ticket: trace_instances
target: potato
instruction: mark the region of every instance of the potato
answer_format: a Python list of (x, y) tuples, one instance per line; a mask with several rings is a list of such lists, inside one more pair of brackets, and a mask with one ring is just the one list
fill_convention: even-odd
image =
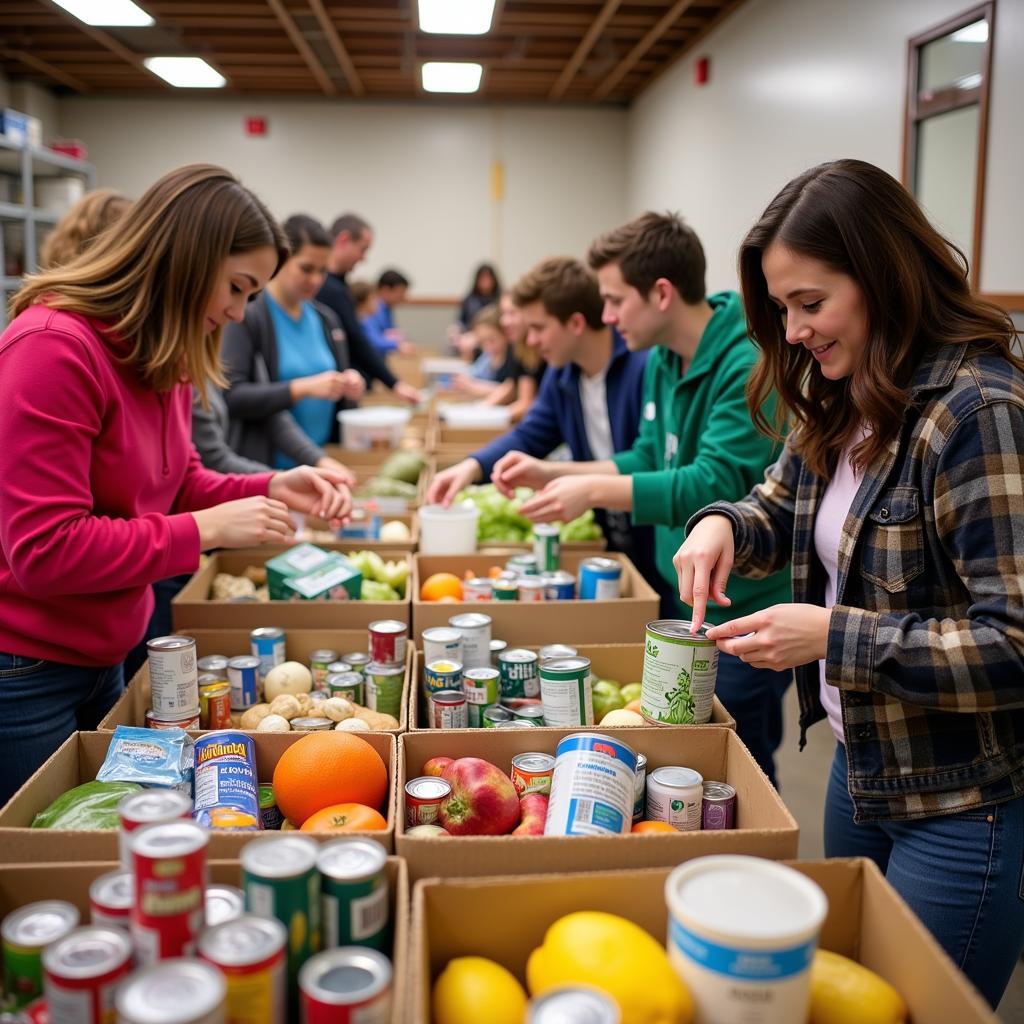
[(601, 720), (600, 724), (601, 728), (608, 727), (631, 727), (644, 726), (648, 724), (646, 720), (638, 713), (624, 709), (617, 709), (607, 713)]
[(281, 694), (274, 698), (269, 707), (270, 714), (274, 715), (278, 715), (289, 721), (301, 715), (301, 707), (298, 700), (290, 694)]
[(309, 694), (304, 693), (294, 694), (294, 696), (299, 706), (301, 716), (308, 716), (313, 704)]
[(310, 671), (306, 666), (294, 661), (288, 661), (274, 667), (268, 674), (264, 682), (265, 695), (267, 700), (271, 702), (278, 696), (282, 694), (289, 694), (308, 693), (312, 686), (312, 676)]
[(239, 720), (239, 727), (245, 730), (256, 730), (261, 721), (271, 713), (269, 704), (261, 703), (248, 708), (241, 716)]
[(272, 714), (268, 714), (262, 719), (257, 727), (256, 731), (261, 733), (268, 732), (287, 732), (292, 730), (289, 721), (280, 715)]
[(371, 730), (388, 730), (401, 728), (398, 720), (392, 716), (363, 707), (354, 705), (354, 717), (367, 723)]
[(211, 587), (211, 599), (216, 600), (229, 600), (240, 597), (255, 596), (256, 588), (252, 581), (242, 577), (238, 577), (225, 573), (218, 573), (214, 578)]
[(325, 716), (335, 722), (340, 722), (354, 717), (354, 707), (349, 701), (341, 697), (333, 697), (321, 703)]
[(372, 731), (367, 723), (360, 719), (354, 717), (338, 722), (334, 728), (338, 731), (350, 731), (355, 732)]

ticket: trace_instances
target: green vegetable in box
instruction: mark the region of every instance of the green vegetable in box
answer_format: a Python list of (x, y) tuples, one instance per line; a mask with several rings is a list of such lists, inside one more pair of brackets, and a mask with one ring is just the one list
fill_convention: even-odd
[(408, 450), (399, 450), (392, 454), (381, 466), (376, 475), (379, 478), (401, 481), (414, 486), (418, 483), (420, 477), (426, 465), (425, 460), (416, 452)]
[[(470, 500), (480, 510), (478, 525), (478, 543), (518, 543), (531, 541), (533, 534), (533, 523), (520, 514), (519, 509), (533, 493), (529, 488), (516, 488), (514, 499), (510, 499), (501, 494), (493, 484), (470, 486), (457, 495), (456, 501)], [(598, 540), (603, 536), (596, 522), (593, 510), (587, 510), (583, 515), (565, 524), (560, 524), (560, 538), (562, 542), (580, 542)]]
[(404, 599), (409, 571), (409, 564), (406, 560), (392, 561), (385, 561), (376, 551), (358, 551), (346, 556), (351, 564), (362, 573), (362, 585), (361, 600), (394, 601)]
[(354, 493), (356, 498), (398, 498), (414, 502), (418, 494), (417, 487), (404, 481), (375, 476), (369, 480)]
[(142, 786), (134, 783), (89, 781), (63, 794), (45, 809), (37, 814), (32, 823), (32, 828), (65, 829), (108, 829), (117, 828), (119, 824), (117, 806), (123, 797), (141, 790)]

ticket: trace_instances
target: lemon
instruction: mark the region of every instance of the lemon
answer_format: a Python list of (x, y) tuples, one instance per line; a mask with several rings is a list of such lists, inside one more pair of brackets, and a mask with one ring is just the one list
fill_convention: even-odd
[(623, 1024), (691, 1024), (694, 1011), (690, 994), (671, 966), (664, 948), (644, 930), (626, 919), (603, 912), (576, 912), (559, 919), (547, 931), (542, 945), (531, 954), (527, 966), (527, 983), (532, 995), (537, 996), (553, 988), (566, 985), (585, 984), (603, 990), (619, 1004)]
[(906, 1020), (908, 1011), (903, 999), (894, 987), (869, 969), (843, 956), (819, 949), (815, 954), (811, 974), (811, 1004), (809, 1024), (900, 1024)]
[(432, 1000), (434, 1024), (522, 1024), (527, 1010), (527, 998), (522, 986), (512, 973), (498, 963), (482, 957), (470, 956), (453, 959), (449, 962), (434, 984)]

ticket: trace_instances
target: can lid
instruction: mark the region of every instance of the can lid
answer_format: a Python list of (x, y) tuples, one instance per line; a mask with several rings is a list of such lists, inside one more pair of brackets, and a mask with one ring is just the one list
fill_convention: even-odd
[(129, 834), (128, 839), (129, 848), (133, 853), (146, 857), (163, 857), (186, 856), (204, 848), (208, 845), (209, 835), (205, 830), (193, 821), (181, 819), (176, 821), (164, 822), (147, 825)]
[(646, 626), (646, 630), (660, 636), (671, 638), (675, 637), (693, 642), (712, 645), (714, 641), (708, 640), (705, 634), (708, 628), (712, 628), (714, 624), (709, 622), (703, 623), (695, 633), (691, 633), (692, 622), (688, 620), (661, 619), (648, 622)]
[(159, 637), (147, 641), (147, 648), (151, 650), (178, 650), (196, 646), (194, 638), (178, 635)]
[(446, 689), (433, 692), (430, 695), (430, 699), (434, 704), (451, 705), (455, 705), (465, 703), (466, 699), (464, 691), (457, 689)]
[(621, 1019), (618, 1005), (602, 991), (582, 986), (573, 986), (551, 990), (531, 1001), (526, 1024), (564, 1024), (569, 1021), (575, 1024), (619, 1024)]
[(363, 652), (352, 652), (341, 655), (341, 659), (351, 665), (364, 665), (370, 663), (370, 658), (368, 654)]
[(118, 1018), (130, 1021), (134, 1024), (177, 1024), (182, 1020), (200, 1019), (223, 1006), (226, 996), (226, 981), (222, 973), (213, 966), (194, 959), (177, 958), (163, 961), (135, 972), (117, 990), (115, 1001)]
[(541, 676), (559, 675), (557, 674), (576, 675), (584, 671), (590, 672), (591, 662), (589, 658), (574, 655), (567, 657), (549, 657), (542, 661), (540, 667)]
[(464, 613), (451, 617), (449, 621), (450, 625), (458, 629), (471, 629), (491, 626), (492, 620), (490, 616), (480, 613)]
[(621, 572), (622, 565), (618, 560), (602, 556), (595, 556), (586, 558), (582, 561), (581, 566), (597, 571), (609, 572), (610, 571)]
[(520, 648), (516, 648), (503, 651), (499, 656), (499, 660), (505, 662), (527, 663), (537, 661), (539, 657), (535, 652)]
[(490, 650), (492, 654), (501, 652), (507, 649), (508, 645), (507, 641), (500, 639), (492, 639), (490, 642)]
[(452, 793), (452, 784), (438, 776), (420, 776), (407, 782), (405, 788), (406, 793), (414, 798), (436, 800), (442, 799)]
[(329, 663), (335, 661), (339, 656), (337, 651), (330, 649), (318, 649), (310, 653), (310, 662), (325, 662)]
[(555, 763), (554, 756), (541, 752), (527, 752), (513, 756), (511, 761), (512, 767), (526, 771), (535, 772), (542, 772), (552, 770)]
[(100, 976), (114, 970), (128, 962), (132, 954), (132, 947), (127, 934), (120, 928), (85, 926), (76, 929), (44, 950), (42, 958), (43, 966), (47, 973), (66, 979), (82, 979)]
[(500, 679), (500, 673), (498, 669), (484, 666), (486, 667), (471, 668), (463, 671), (463, 676), (464, 680), (476, 681)]
[(438, 643), (453, 642), (461, 639), (461, 633), (456, 629), (449, 627), (433, 627), (423, 631), (422, 635), (422, 639)]
[(378, 843), (368, 839), (356, 837), (331, 840), (321, 846), (317, 860), (317, 867), (320, 873), (333, 879), (355, 881), (369, 878), (385, 870), (387, 858), (385, 848)]
[(367, 948), (348, 946), (321, 952), (308, 959), (299, 972), (299, 985), (302, 991), (310, 995), (318, 1002), (342, 1006), (368, 1002), (389, 988), (392, 977), (392, 966), (383, 954)]
[(260, 917), (253, 914), (243, 914), (238, 917), (205, 929), (199, 938), (198, 949), (202, 957), (216, 964), (231, 967), (239, 967), (258, 963), (267, 959), (283, 949), (287, 943), (287, 931), (284, 925), (275, 918)]
[(227, 667), (237, 669), (254, 668), (258, 668), (262, 663), (259, 657), (248, 655), (231, 657)]
[(267, 638), (276, 639), (284, 637), (284, 630), (279, 627), (256, 627), (251, 630), (250, 635), (251, 638)]
[(244, 894), (240, 888), (224, 884), (216, 884), (206, 887), (205, 902), (206, 926), (210, 928), (241, 916), (245, 908)]
[(174, 818), (182, 818), (191, 813), (193, 805), (191, 800), (180, 791), (151, 789), (129, 794), (120, 800), (117, 806), (119, 817), (137, 823), (145, 823)]
[[(170, 713), (158, 712), (153, 709), (147, 709), (145, 715), (146, 721), (154, 721), (164, 723), (180, 723), (192, 721), (198, 717), (200, 713), (198, 705), (195, 708), (187, 711)], [(230, 692), (230, 688), (226, 687), (225, 692)], [(206, 696), (209, 696), (208, 691)]]
[(736, 797), (736, 791), (734, 787), (726, 783), (717, 781), (703, 781), (703, 798), (713, 800), (728, 800)]
[(366, 671), (368, 675), (377, 676), (392, 676), (404, 674), (405, 668), (402, 664), (394, 665), (382, 663), (372, 663), (367, 666)]
[(462, 663), (451, 659), (439, 659), (431, 662), (425, 666), (426, 670), (440, 674), (451, 674), (461, 672), (463, 668)]
[(703, 777), (695, 770), (681, 766), (664, 766), (649, 772), (649, 779), (659, 785), (674, 788), (687, 788), (695, 786), (702, 787)]
[(287, 878), (315, 869), (319, 847), (315, 840), (307, 836), (278, 835), (259, 838), (247, 843), (241, 850), (240, 858), (243, 869), (248, 873), (267, 878)]
[(209, 655), (198, 659), (197, 663), (197, 667), (200, 671), (221, 670), (227, 666), (229, 658), (223, 655)]
[(393, 619), (391, 620), (378, 620), (370, 623), (368, 628), (371, 632), (393, 634), (406, 632), (408, 628), (406, 623)]
[(41, 948), (60, 938), (78, 925), (80, 918), (77, 908), (67, 901), (55, 900), (33, 902), (8, 915), (2, 922), (2, 936), (4, 941), (12, 945), (34, 948)]
[(134, 877), (131, 872), (121, 871), (116, 871), (101, 875), (94, 879), (89, 888), (90, 900), (105, 909), (118, 910), (130, 910), (134, 902)]
[(326, 731), (334, 728), (335, 723), (331, 719), (317, 716), (302, 716), (291, 720), (291, 727), (293, 730), (306, 731)]

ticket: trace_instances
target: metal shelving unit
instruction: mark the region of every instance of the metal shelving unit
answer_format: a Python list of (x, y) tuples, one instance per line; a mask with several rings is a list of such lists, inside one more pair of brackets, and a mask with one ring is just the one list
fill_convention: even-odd
[[(6, 311), (9, 295), (21, 287), (20, 277), (3, 276), (6, 265), (5, 243), (3, 226), (10, 223), (21, 224), (23, 229), (24, 265), (26, 272), (35, 269), (38, 260), (37, 243), (37, 229), (38, 225), (53, 226), (62, 214), (35, 207), (35, 179), (48, 171), (59, 171), (83, 176), (87, 191), (95, 187), (95, 169), (92, 164), (45, 149), (22, 144), (0, 135), (0, 172), (19, 179), (22, 203), (0, 202), (0, 329), (6, 322)], [(3, 167), (7, 153), (14, 155), (10, 171)]]

